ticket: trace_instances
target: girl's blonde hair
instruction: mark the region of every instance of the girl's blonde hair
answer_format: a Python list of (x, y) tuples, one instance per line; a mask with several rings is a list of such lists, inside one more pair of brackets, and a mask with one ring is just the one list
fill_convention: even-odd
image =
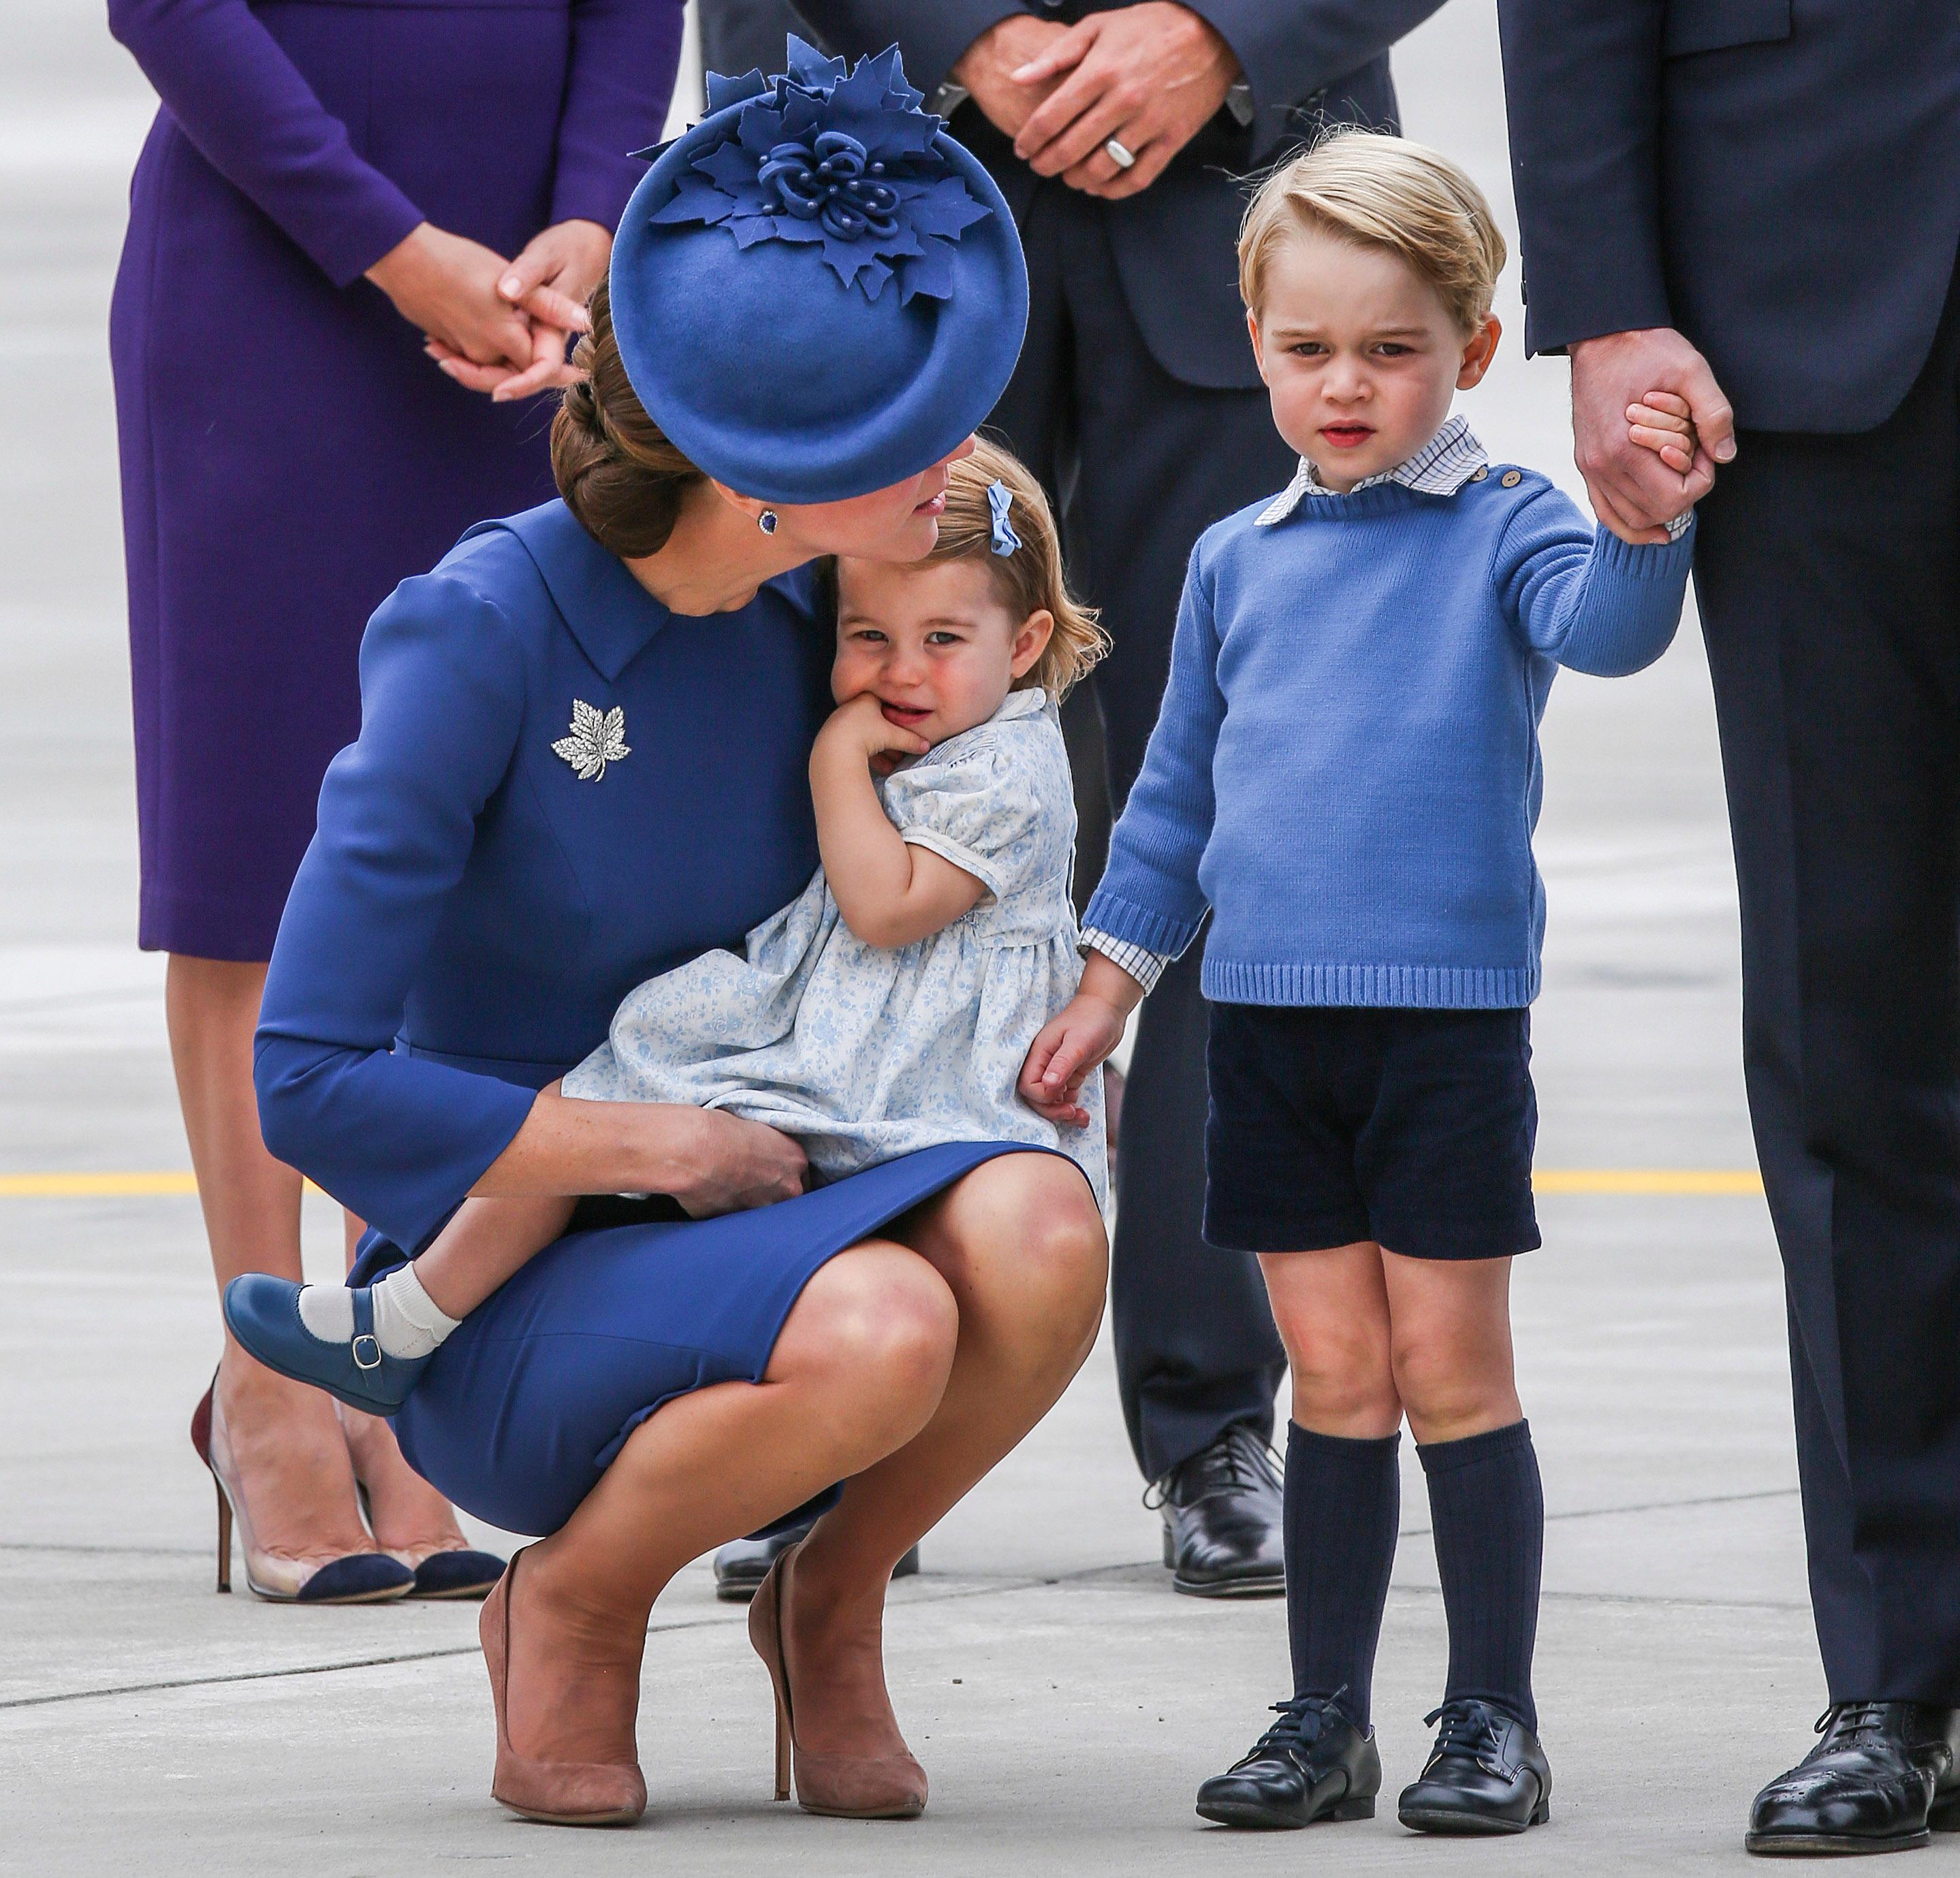
[(1474, 333), (1488, 316), (1507, 254), (1506, 244), (1483, 192), (1462, 169), (1437, 151), (1398, 137), (1349, 129), (1334, 132), (1270, 175), (1255, 193), (1243, 218), (1239, 243), (1240, 291), (1246, 305), (1256, 316), (1262, 310), (1266, 274), (1277, 247), (1300, 226), (1317, 228), (1341, 240), (1393, 252), (1431, 284), (1460, 330)]
[[(988, 565), (1001, 597), (1020, 619), (1045, 609), (1055, 621), (1048, 643), (1036, 664), (1017, 683), (1017, 689), (1039, 686), (1057, 700), (1064, 696), (1106, 653), (1109, 644), (1093, 609), (1081, 604), (1070, 593), (1064, 571), (1058, 535), (1048, 501), (1039, 482), (1011, 451), (982, 438), (969, 456), (951, 465), (945, 510), (940, 521), (937, 543), (926, 564), (972, 558)], [(1007, 522), (1021, 545), (1008, 555), (995, 553), (990, 488), (998, 481), (1011, 495)]]

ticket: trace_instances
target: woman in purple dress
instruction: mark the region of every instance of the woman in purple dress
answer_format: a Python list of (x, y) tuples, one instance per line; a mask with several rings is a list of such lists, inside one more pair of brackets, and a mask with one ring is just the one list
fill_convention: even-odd
[[(219, 1285), (248, 1269), (299, 1276), (300, 1178), (262, 1146), (251, 1083), (252, 1041), (266, 966), (328, 761), (359, 728), (357, 651), (366, 620), (399, 580), (429, 567), (473, 522), (524, 509), (552, 494), (544, 412), (527, 396), (564, 379), (565, 338), (606, 267), (616, 218), (644, 167), (628, 154), (658, 138), (678, 59), (682, 0), (109, 0), (110, 21), (163, 100), (138, 167), (111, 320), (129, 586), (142, 872), (139, 944), (169, 953), (167, 1013), (182, 1104)], [(240, 1514), (251, 1587), (266, 1596), (311, 1602), (481, 1594), (497, 1562), (468, 1553), (448, 1506), (406, 1470), (387, 1427), (272, 1375), (230, 1342), (192, 1432)]]

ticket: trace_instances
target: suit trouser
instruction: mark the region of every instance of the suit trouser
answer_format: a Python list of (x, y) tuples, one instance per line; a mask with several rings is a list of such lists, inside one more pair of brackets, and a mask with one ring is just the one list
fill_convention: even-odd
[(808, 40), (813, 38), (810, 29), (797, 17), (787, 0), (701, 0), (698, 13), (704, 69), (736, 78), (756, 68), (771, 75), (784, 69), (787, 34), (793, 32)]
[(1798, 1447), (1813, 1606), (1831, 1698), (1960, 1703), (1960, 300), (1950, 297), (1931, 358), (1901, 407), (1878, 430), (1853, 437), (1747, 433), (1703, 509), (1695, 577), (1713, 675), (1740, 886), (1746, 1078), (1759, 1155), (1786, 1269)]
[[(1171, 639), (1188, 553), (1204, 527), (1287, 483), (1296, 464), (1274, 430), (1264, 392), (1196, 389), (1176, 381), (1152, 357), (1128, 309), (1097, 203), (1051, 183), (1039, 188), (1023, 230), (1031, 281), (1030, 329), (1016, 374), (991, 421), (1057, 499), (1072, 580), (1085, 599), (1100, 606), (1115, 650), (1087, 685), (1101, 720), (1109, 800), (1119, 809), (1141, 767), (1168, 675)], [(1195, 947), (1167, 971), (1141, 1013), (1123, 1114), (1112, 1264), (1112, 1324), (1122, 1405), (1132, 1443), (1145, 1476), (1153, 1479), (1239, 1422), (1269, 1435), (1284, 1358), (1255, 1259), (1203, 1244), (1205, 1015)]]

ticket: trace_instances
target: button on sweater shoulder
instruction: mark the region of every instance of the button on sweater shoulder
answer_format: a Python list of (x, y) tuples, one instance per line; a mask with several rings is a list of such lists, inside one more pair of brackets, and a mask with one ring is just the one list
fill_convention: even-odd
[(1208, 529), (1192, 555), (1163, 710), (1084, 926), (1161, 954), (1181, 954), (1212, 911), (1203, 973), (1204, 993), (1216, 1001), (1267, 1004), (1509, 1008), (1530, 1003), (1538, 987), (1545, 896), (1529, 846), (1542, 792), (1537, 728), (1558, 667), (1608, 676), (1635, 672), (1659, 656), (1677, 630), (1691, 555), (1693, 529), (1666, 546), (1631, 546), (1590, 524), (1542, 475), (1496, 466), (1446, 495), (1386, 481), (1346, 494), (1311, 494), (1280, 520), (1260, 523), (1271, 504), (1253, 504)]

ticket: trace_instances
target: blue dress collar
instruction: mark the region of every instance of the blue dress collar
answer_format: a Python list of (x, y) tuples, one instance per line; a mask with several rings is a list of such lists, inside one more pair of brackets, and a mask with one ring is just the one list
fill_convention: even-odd
[(609, 684), (659, 635), (673, 615), (637, 580), (621, 560), (594, 539), (558, 499), (511, 517), (478, 524), (464, 534), (463, 541), (487, 529), (503, 529), (515, 536), (530, 555), (569, 631), (590, 663)]

